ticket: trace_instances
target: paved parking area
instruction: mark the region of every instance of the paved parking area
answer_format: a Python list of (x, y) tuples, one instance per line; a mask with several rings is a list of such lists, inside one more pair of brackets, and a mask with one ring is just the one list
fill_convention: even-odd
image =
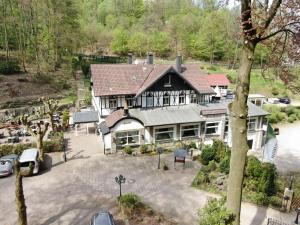
[[(123, 193), (133, 192), (139, 195), (156, 210), (162, 212), (169, 218), (176, 221), (180, 225), (191, 225), (198, 224), (198, 209), (204, 206), (209, 198), (214, 195), (189, 187), (200, 166), (197, 162), (188, 161), (185, 169), (179, 164), (174, 168), (172, 155), (162, 155), (162, 160), (169, 165), (170, 171), (157, 170), (157, 156), (129, 157), (113, 155), (107, 156), (103, 155), (100, 137), (93, 134), (87, 135), (83, 133), (76, 137), (72, 132), (65, 136), (68, 141), (68, 162), (54, 165), (50, 170), (37, 176), (24, 178), (24, 186), (29, 224), (34, 225), (63, 224), (88, 224), (89, 219), (93, 213), (101, 209), (110, 210), (113, 214), (117, 212), (116, 201), (119, 191), (118, 186), (114, 180), (115, 176), (122, 174), (127, 178), (127, 182), (123, 185)], [(0, 217), (1, 225), (9, 225), (16, 224), (16, 216), (14, 198), (14, 177), (0, 179)], [(266, 224), (265, 217), (274, 217), (285, 222), (292, 221), (292, 217), (274, 210), (243, 203), (242, 210), (242, 225), (258, 225)]]

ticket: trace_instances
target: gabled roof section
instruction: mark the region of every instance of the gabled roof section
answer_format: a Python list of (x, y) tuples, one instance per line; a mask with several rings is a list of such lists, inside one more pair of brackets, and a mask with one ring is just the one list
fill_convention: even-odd
[(199, 65), (193, 64), (182, 65), (182, 72), (178, 73), (171, 64), (149, 65), (120, 64), (91, 64), (91, 70), (94, 94), (96, 96), (123, 95), (135, 94), (137, 96), (141, 94), (168, 72), (172, 72), (176, 74), (186, 81), (189, 85), (201, 94), (213, 94), (215, 93), (208, 83), (207, 76), (205, 73), (200, 70)]
[(91, 67), (92, 80), (93, 84), (94, 95), (97, 96), (120, 95), (132, 94), (136, 94), (141, 85), (152, 70), (154, 65), (145, 65), (123, 64), (92, 64)]
[(204, 94), (215, 94), (215, 93), (208, 83), (207, 75), (208, 77), (208, 75), (201, 70), (200, 69), (198, 64), (186, 64), (188, 65), (183, 65), (182, 68), (183, 70), (181, 74), (188, 82), (192, 84), (199, 93)]
[(207, 74), (208, 81), (210, 86), (227, 86), (231, 83), (230, 82), (225, 74), (209, 74), (208, 76)]

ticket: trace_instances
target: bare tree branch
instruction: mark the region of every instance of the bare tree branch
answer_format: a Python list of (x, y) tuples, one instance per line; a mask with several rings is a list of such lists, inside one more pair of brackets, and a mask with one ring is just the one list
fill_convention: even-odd
[(279, 30), (268, 35), (264, 37), (262, 37), (258, 39), (260, 41), (258, 42), (263, 41), (272, 37), (280, 33), (281, 33), (285, 32), (286, 34), (290, 33), (291, 34), (295, 34), (292, 30), (288, 29), (283, 29)]

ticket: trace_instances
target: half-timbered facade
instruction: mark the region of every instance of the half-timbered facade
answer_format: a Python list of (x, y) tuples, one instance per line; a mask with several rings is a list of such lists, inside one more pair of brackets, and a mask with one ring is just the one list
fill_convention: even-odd
[[(177, 57), (175, 65), (157, 65), (149, 64), (135, 65), (133, 64), (91, 65), (91, 74), (93, 105), (99, 116), (101, 134), (103, 138), (106, 150), (110, 150), (114, 151), (127, 145), (138, 146), (142, 144), (161, 143), (170, 142), (178, 140), (195, 140), (198, 142), (211, 143), (214, 138), (220, 138), (227, 141), (230, 146), (230, 132), (227, 111), (228, 102), (211, 103), (211, 100), (216, 94), (211, 85), (207, 74), (201, 71), (199, 66), (194, 64), (181, 65), (181, 57)], [(251, 128), (248, 132), (252, 149), (256, 149), (261, 147), (263, 138), (263, 130), (264, 118), (267, 114), (260, 108), (250, 103), (249, 108), (249, 123)], [(148, 60), (148, 62), (153, 62), (153, 60)]]

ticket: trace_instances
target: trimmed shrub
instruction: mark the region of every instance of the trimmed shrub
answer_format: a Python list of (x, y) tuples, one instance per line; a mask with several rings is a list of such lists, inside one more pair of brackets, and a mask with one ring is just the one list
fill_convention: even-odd
[(214, 160), (214, 158), (216, 154), (216, 153), (212, 147), (210, 146), (205, 146), (204, 149), (203, 149), (200, 157), (202, 164), (207, 165), (208, 165), (209, 162), (213, 160)]
[(1, 60), (0, 63), (0, 74), (9, 75), (19, 73), (21, 72), (21, 69), (18, 62), (14, 60), (4, 61)]
[(274, 164), (268, 163), (263, 163), (262, 166), (262, 172), (263, 170), (259, 183), (259, 191), (263, 192), (264, 193), (268, 196), (271, 196), (276, 194), (277, 192), (277, 188), (276, 181), (278, 176), (276, 167)]
[(215, 225), (219, 224), (226, 225), (232, 225), (235, 219), (235, 216), (226, 209), (225, 204), (225, 199), (217, 200), (218, 199), (213, 199), (208, 202), (208, 203), (204, 208), (199, 211), (200, 223), (200, 225)]
[(22, 152), (26, 149), (36, 147), (36, 144), (34, 143), (24, 143), (26, 144), (21, 143), (19, 144), (14, 144), (16, 145), (10, 144), (4, 144), (0, 145), (0, 157), (11, 154), (14, 154), (21, 155)]
[(247, 159), (246, 174), (248, 177), (253, 178), (259, 178), (261, 176), (262, 172), (262, 167), (261, 163), (257, 158), (253, 156), (249, 156)]
[(253, 192), (253, 194), (252, 192), (250, 196), (249, 194), (249, 200), (253, 203), (260, 205), (268, 205), (270, 200), (268, 196), (266, 196), (266, 194), (259, 192)]
[(127, 154), (131, 155), (133, 152), (132, 148), (129, 146), (125, 146), (124, 148), (124, 152)]
[(283, 111), (287, 114), (287, 116), (293, 115), (291, 114), (296, 114), (297, 113), (297, 109), (293, 106), (288, 106), (284, 108), (283, 107)]

